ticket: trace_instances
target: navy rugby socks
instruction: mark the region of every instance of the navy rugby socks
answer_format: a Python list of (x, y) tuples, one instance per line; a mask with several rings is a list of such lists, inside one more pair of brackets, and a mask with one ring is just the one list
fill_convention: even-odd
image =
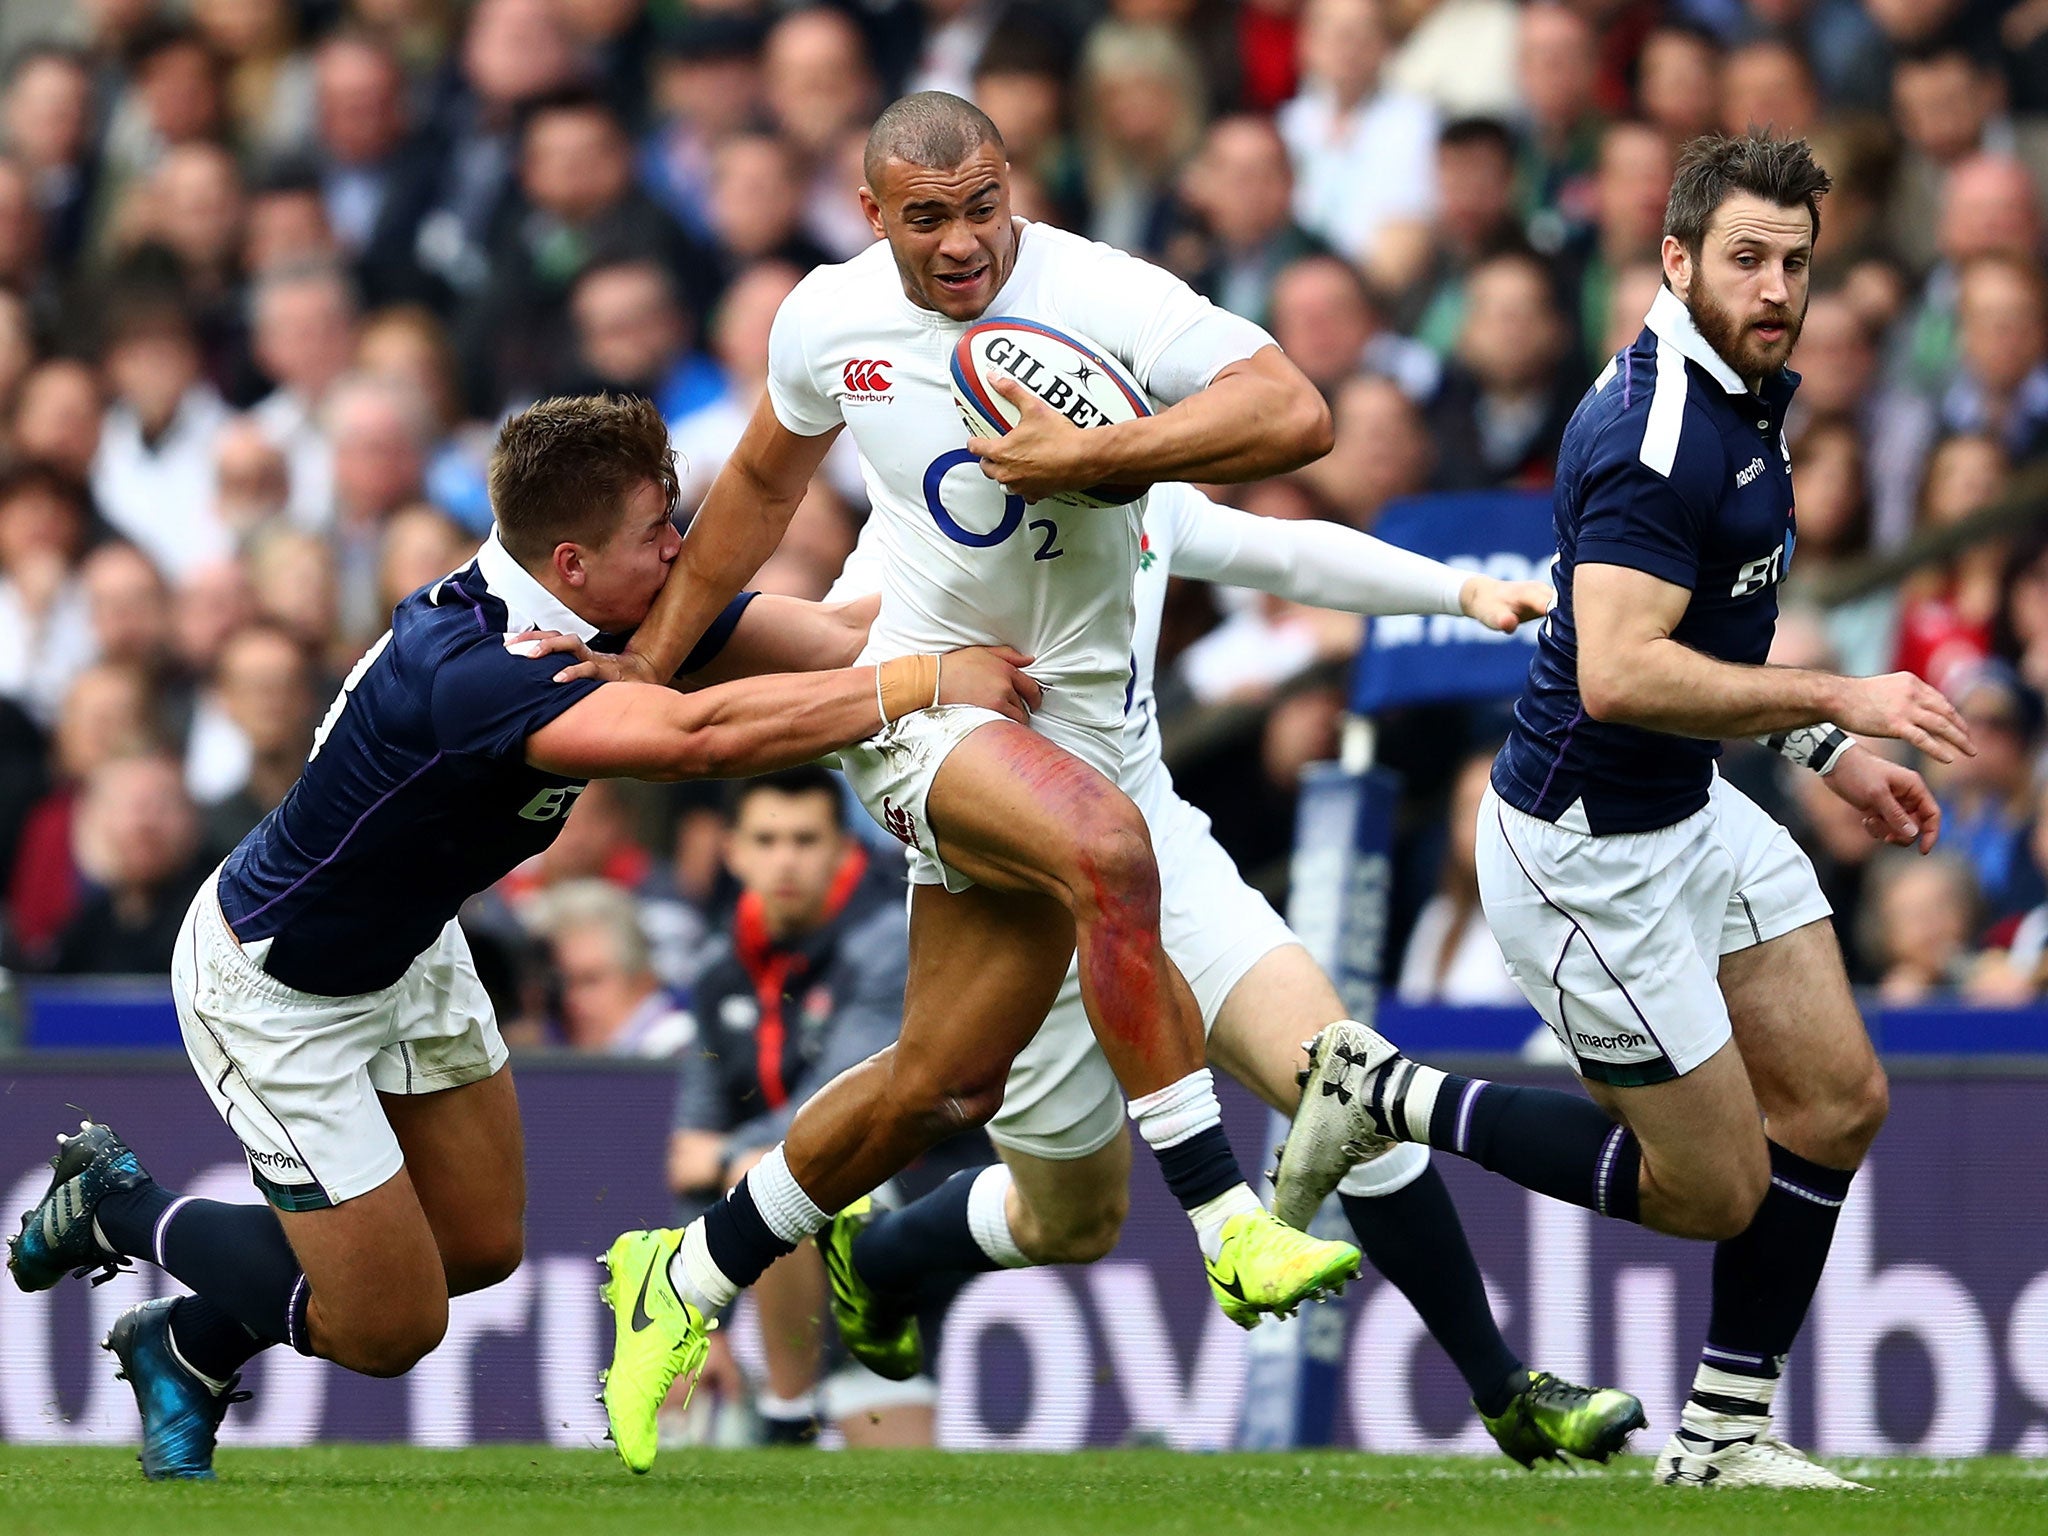
[(1682, 1417), (1681, 1435), (1696, 1442), (1731, 1439), (1729, 1419), (1766, 1421), (1784, 1361), (1801, 1329), (1829, 1253), (1837, 1221), (1855, 1174), (1812, 1163), (1774, 1142), (1767, 1142), (1771, 1168), (1771, 1185), (1746, 1231), (1715, 1245), (1710, 1319), (1700, 1366)]
[(851, 1253), (856, 1269), (873, 1290), (886, 1294), (913, 1297), (930, 1276), (941, 1273), (970, 1274), (1026, 1266), (1032, 1262), (1015, 1243), (1004, 1207), (1012, 1179), (1008, 1166), (998, 1163), (956, 1173), (935, 1189), (898, 1210), (877, 1213), (855, 1240)]
[(802, 1238), (822, 1227), (828, 1218), (793, 1179), (782, 1144), (778, 1144), (729, 1190), (727, 1196), (686, 1228), (680, 1246), (668, 1265), (669, 1280), (680, 1296), (707, 1316), (724, 1308), (778, 1259), (793, 1251)]
[(1340, 1193), (1341, 1204), (1364, 1253), (1373, 1266), (1407, 1298), (1469, 1386), (1475, 1406), (1489, 1417), (1502, 1413), (1527, 1381), (1524, 1365), (1500, 1333), (1452, 1198), (1435, 1167), (1426, 1167), (1417, 1179), (1389, 1193), (1369, 1196)]
[(287, 1343), (300, 1353), (312, 1354), (306, 1319), (308, 1292), (300, 1266), (273, 1211), (267, 1205), (245, 1205), (178, 1197), (153, 1182), (102, 1200), (94, 1219), (101, 1242), (125, 1256), (152, 1261), (198, 1294), (180, 1300), (172, 1312), (171, 1330), (180, 1355), (197, 1373), (218, 1383), (272, 1343)]
[(1467, 1158), (1536, 1192), (1621, 1220), (1639, 1221), (1640, 1148), (1634, 1135), (1588, 1099), (1555, 1089), (1509, 1086), (1448, 1073), (1399, 1057), (1374, 1079), (1372, 1116), (1383, 1133), (1408, 1141), (1418, 1141)]

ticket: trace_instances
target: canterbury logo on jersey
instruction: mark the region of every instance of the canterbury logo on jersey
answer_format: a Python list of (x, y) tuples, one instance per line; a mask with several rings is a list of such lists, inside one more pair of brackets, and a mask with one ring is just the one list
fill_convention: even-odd
[(872, 403), (889, 399), (888, 391), (893, 387), (886, 370), (894, 365), (887, 359), (856, 359), (845, 363), (842, 372), (842, 378), (851, 401)]

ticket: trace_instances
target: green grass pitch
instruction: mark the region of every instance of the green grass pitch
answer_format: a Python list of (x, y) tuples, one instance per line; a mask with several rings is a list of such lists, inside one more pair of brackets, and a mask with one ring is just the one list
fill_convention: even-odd
[(458, 1531), (500, 1536), (640, 1536), (676, 1530), (723, 1536), (800, 1532), (853, 1536), (970, 1532), (974, 1536), (1064, 1536), (1068, 1533), (1371, 1533), (1644, 1536), (1664, 1532), (1766, 1533), (1770, 1536), (2048, 1533), (2048, 1464), (2009, 1461), (1845, 1463), (1880, 1491), (1865, 1496), (1653, 1489), (1641, 1457), (1604, 1472), (1527, 1474), (1498, 1462), (1381, 1457), (1335, 1452), (1205, 1456), (1146, 1451), (1031, 1456), (773, 1451), (666, 1452), (652, 1475), (634, 1479), (603, 1454), (509, 1447), (450, 1452), (333, 1445), (292, 1451), (223, 1451), (216, 1485), (146, 1485), (127, 1451), (0, 1447), (0, 1531), (7, 1536), (68, 1536), (116, 1530), (140, 1535), (415, 1536)]

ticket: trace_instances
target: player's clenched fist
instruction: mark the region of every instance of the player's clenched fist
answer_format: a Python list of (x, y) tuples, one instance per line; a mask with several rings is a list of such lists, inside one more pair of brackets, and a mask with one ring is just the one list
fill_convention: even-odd
[(972, 437), (965, 446), (980, 459), (983, 474), (999, 483), (1008, 494), (1020, 496), (1027, 504), (1086, 487), (1110, 477), (1102, 467), (1092, 463), (1090, 436), (1006, 374), (993, 378), (993, 388), (1022, 412), (1018, 423), (1001, 438)]
[(1844, 679), (1842, 706), (1829, 712), (1832, 720), (1850, 733), (1902, 740), (1941, 763), (1953, 762), (1957, 753), (1976, 755), (1967, 726), (1950, 701), (1938, 690), (1912, 673), (1899, 672), (1876, 677)]

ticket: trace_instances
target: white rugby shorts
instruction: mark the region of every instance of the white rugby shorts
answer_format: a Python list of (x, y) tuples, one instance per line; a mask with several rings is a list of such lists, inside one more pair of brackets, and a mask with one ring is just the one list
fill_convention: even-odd
[[(943, 885), (950, 893), (964, 890), (974, 882), (944, 862), (927, 815), (927, 800), (935, 777), (948, 756), (977, 728), (1007, 718), (995, 711), (971, 705), (943, 705), (908, 713), (866, 741), (838, 753), (838, 761), (857, 797), (879, 825), (909, 849), (909, 878), (914, 885)], [(1032, 719), (1031, 728), (1116, 782), (1122, 759), (1122, 729), (1071, 725), (1043, 712)]]
[[(1161, 934), (1168, 955), (1183, 972), (1198, 1003), (1206, 1029), (1212, 1028), (1227, 996), (1259, 960), (1279, 947), (1300, 942), (1262, 895), (1247, 884), (1211, 833), (1208, 817), (1174, 793), (1162, 769), (1156, 776), (1164, 789), (1141, 788), (1134, 796), (1150, 827), (1161, 878)], [(1059, 1161), (1084, 1157), (1110, 1142), (1122, 1124), (1126, 1107), (1122, 1090), (1097, 1044), (1081, 1001), (1077, 967), (1070, 967), (1057, 1000), (1040, 1031), (1011, 1066), (1002, 1107), (985, 1129), (995, 1143), (1037, 1157)]]
[(1687, 1074), (1713, 1056), (1732, 1036), (1718, 980), (1719, 958), (1828, 917), (1831, 911), (1808, 859), (1782, 826), (1716, 774), (1707, 806), (1671, 826), (1646, 832), (1595, 836), (1526, 815), (1487, 789), (1478, 814), (1477, 869), (1483, 908), (1513, 978), (1568, 1051), (1581, 1077), (1622, 1087), (1652, 1084)]
[(174, 998), (188, 1054), (221, 1116), (245, 1147), (255, 1184), (276, 1208), (293, 1212), (323, 1208), (366, 1194), (400, 1172), (404, 1155), (375, 1095), (427, 1094), (488, 1078), (503, 1066), (508, 1056), (463, 933), (453, 920), (398, 981), (374, 993), (334, 998), (301, 992), (269, 976), (260, 965), (270, 941), (241, 945), (222, 918), (215, 873), (196, 894), (181, 928), (171, 970)]

